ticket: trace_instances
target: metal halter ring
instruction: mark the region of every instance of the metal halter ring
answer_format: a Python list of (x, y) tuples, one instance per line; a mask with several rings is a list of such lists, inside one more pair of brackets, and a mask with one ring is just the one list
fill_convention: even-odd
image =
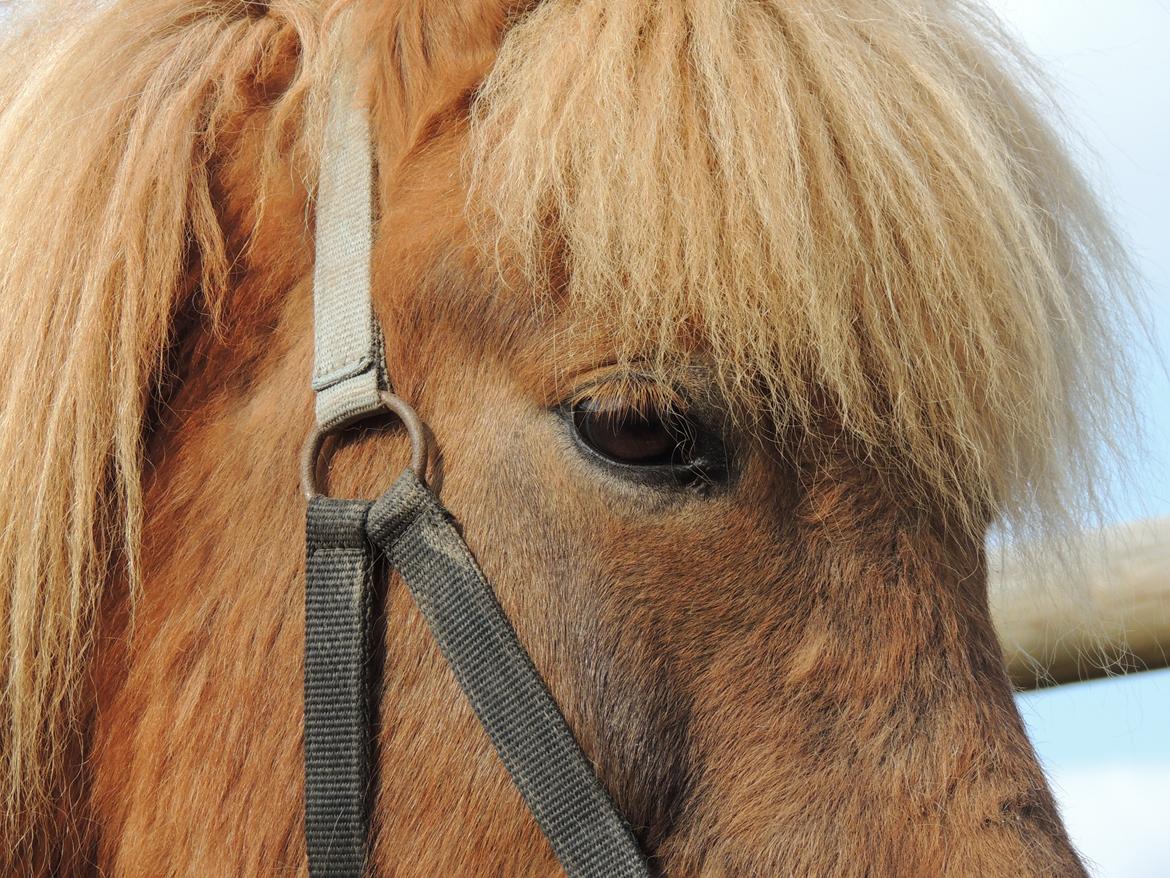
[[(410, 468), (420, 481), (424, 480), (427, 457), (427, 443), (425, 429), (421, 420), (413, 408), (399, 397), (389, 391), (382, 391), (379, 395), (382, 404), (386, 410), (396, 415), (406, 428), (411, 442), (411, 453)], [(369, 418), (377, 412), (364, 412), (327, 428), (315, 427), (304, 444), (301, 457), (301, 488), (306, 498), (310, 500), (319, 495), (316, 476), (321, 448), (328, 437), (354, 424)]]

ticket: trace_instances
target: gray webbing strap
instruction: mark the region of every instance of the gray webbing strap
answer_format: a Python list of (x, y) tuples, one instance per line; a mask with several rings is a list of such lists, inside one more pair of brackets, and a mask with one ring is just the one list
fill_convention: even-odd
[[(370, 553), (365, 522), (370, 503), (312, 497), (307, 513), (304, 699), (305, 834), (310, 873), (315, 878), (356, 878), (364, 872), (372, 737), (369, 684)], [(341, 62), (332, 77), (316, 204), (316, 247), (314, 277), (315, 355), (311, 386), (316, 393), (315, 418), (321, 429), (333, 429), (382, 409), (379, 391), (387, 388), (381, 334), (372, 310), (370, 280), (373, 225), (373, 174), (368, 113), (358, 99), (353, 66)], [(350, 25), (350, 12), (340, 13), (331, 33), (339, 56), (343, 53)]]
[(332, 878), (351, 878), (362, 874), (365, 856), (371, 742), (368, 687), (371, 554), (366, 535), (366, 518), (371, 505), (368, 501), (339, 500), (317, 496), (310, 501), (307, 514), (304, 693), (305, 827), (310, 875)]
[[(380, 409), (379, 392), (387, 387), (381, 334), (371, 307), (370, 280), (373, 225), (373, 174), (368, 113), (358, 98), (352, 65), (341, 63), (332, 78), (316, 205), (316, 252), (314, 274), (315, 358), (311, 385), (316, 393), (316, 420), (324, 428), (350, 421)], [(349, 12), (342, 12), (332, 32), (335, 40), (345, 41)]]
[(630, 878), (650, 875), (644, 857), (626, 822), (598, 780), (469, 551), (437, 499), (408, 469), (369, 511), (368, 534), (403, 577), (457, 679), (531, 811), (570, 878)]

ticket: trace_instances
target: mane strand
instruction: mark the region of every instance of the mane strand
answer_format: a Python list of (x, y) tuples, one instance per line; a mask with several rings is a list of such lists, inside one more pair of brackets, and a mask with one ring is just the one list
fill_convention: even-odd
[[(0, 871), (36, 869), (34, 861), (52, 857), (53, 805), (70, 784), (62, 759), (80, 733), (97, 610), (110, 579), (119, 579), (133, 596), (140, 583), (136, 561), (142, 513), (144, 423), (153, 390), (161, 383), (176, 313), (193, 306), (214, 318), (229, 282), (229, 258), (210, 180), (217, 135), (243, 107), (246, 90), (274, 55), (316, 45), (321, 3), (281, 2), (279, 13), (244, 2), (130, 2), (76, 10), (74, 4), (38, 5), (34, 21), (7, 22), (0, 75), (0, 240), (5, 242), (0, 277), (0, 540), (0, 791)], [(301, 105), (307, 85), (295, 81), (272, 111), (274, 145)]]

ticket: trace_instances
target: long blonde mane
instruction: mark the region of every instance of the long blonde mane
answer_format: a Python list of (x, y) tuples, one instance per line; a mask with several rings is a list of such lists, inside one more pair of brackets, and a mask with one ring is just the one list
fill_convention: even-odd
[[(623, 357), (669, 373), (697, 349), (708, 355), (731, 402), (756, 419), (813, 430), (826, 403), (848, 433), (915, 496), (949, 509), (967, 528), (1035, 504), (1058, 508), (1091, 484), (1102, 441), (1112, 434), (1122, 376), (1117, 315), (1126, 298), (1127, 268), (1106, 221), (1049, 123), (1030, 66), (992, 20), (971, 3), (936, 0), (626, 0), (544, 0), (514, 25), (476, 102), (468, 167), (486, 246), (521, 264), (533, 289), (546, 290), (564, 268), (574, 308), (610, 332)], [(0, 786), (4, 796), (0, 846), (28, 836), (68, 785), (62, 756), (79, 736), (96, 620), (107, 583), (117, 577), (134, 590), (142, 505), (144, 426), (182, 308), (215, 315), (232, 272), (209, 179), (220, 130), (244, 107), (249, 78), (280, 53), (298, 52), (302, 66), (268, 115), (274, 155), (294, 151), (305, 178), (313, 178), (314, 106), (330, 61), (319, 48), (326, 1), (124, 0), (80, 11), (52, 3), (5, 42), (0, 67), (0, 487)]]
[[(299, 45), (309, 71), (321, 21), (319, 2), (282, 2), (265, 17), (241, 2), (198, 3), (167, 0), (76, 9), (73, 3), (39, 4), (35, 18), (11, 23), (0, 66), (0, 233), (4, 254), (0, 264), (0, 493), (0, 677), (0, 787), (4, 791), (0, 844), (7, 849), (26, 836), (68, 784), (60, 757), (77, 738), (95, 621), (105, 584), (114, 576), (137, 588), (137, 549), (142, 518), (143, 433), (152, 391), (162, 379), (175, 316), (183, 308), (214, 316), (229, 281), (229, 259), (211, 191), (209, 164), (216, 151), (216, 136), (241, 108), (250, 82), (272, 58)], [(273, 155), (293, 128), (299, 138), (311, 77), (301, 74), (272, 110)]]

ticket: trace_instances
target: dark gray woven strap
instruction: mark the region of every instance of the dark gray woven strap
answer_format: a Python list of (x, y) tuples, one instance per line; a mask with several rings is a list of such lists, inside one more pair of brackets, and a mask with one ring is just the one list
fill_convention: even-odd
[(456, 677), (530, 809), (570, 878), (620, 878), (650, 875), (636, 840), (586, 759), (467, 548), (438, 501), (409, 470), (373, 505), (368, 518), (368, 535), (402, 575)]
[(306, 839), (310, 873), (315, 878), (355, 878), (363, 873), (365, 856), (371, 736), (368, 682), (371, 554), (365, 532), (370, 502), (313, 497), (307, 511), (307, 555), (305, 612), (304, 725)]

